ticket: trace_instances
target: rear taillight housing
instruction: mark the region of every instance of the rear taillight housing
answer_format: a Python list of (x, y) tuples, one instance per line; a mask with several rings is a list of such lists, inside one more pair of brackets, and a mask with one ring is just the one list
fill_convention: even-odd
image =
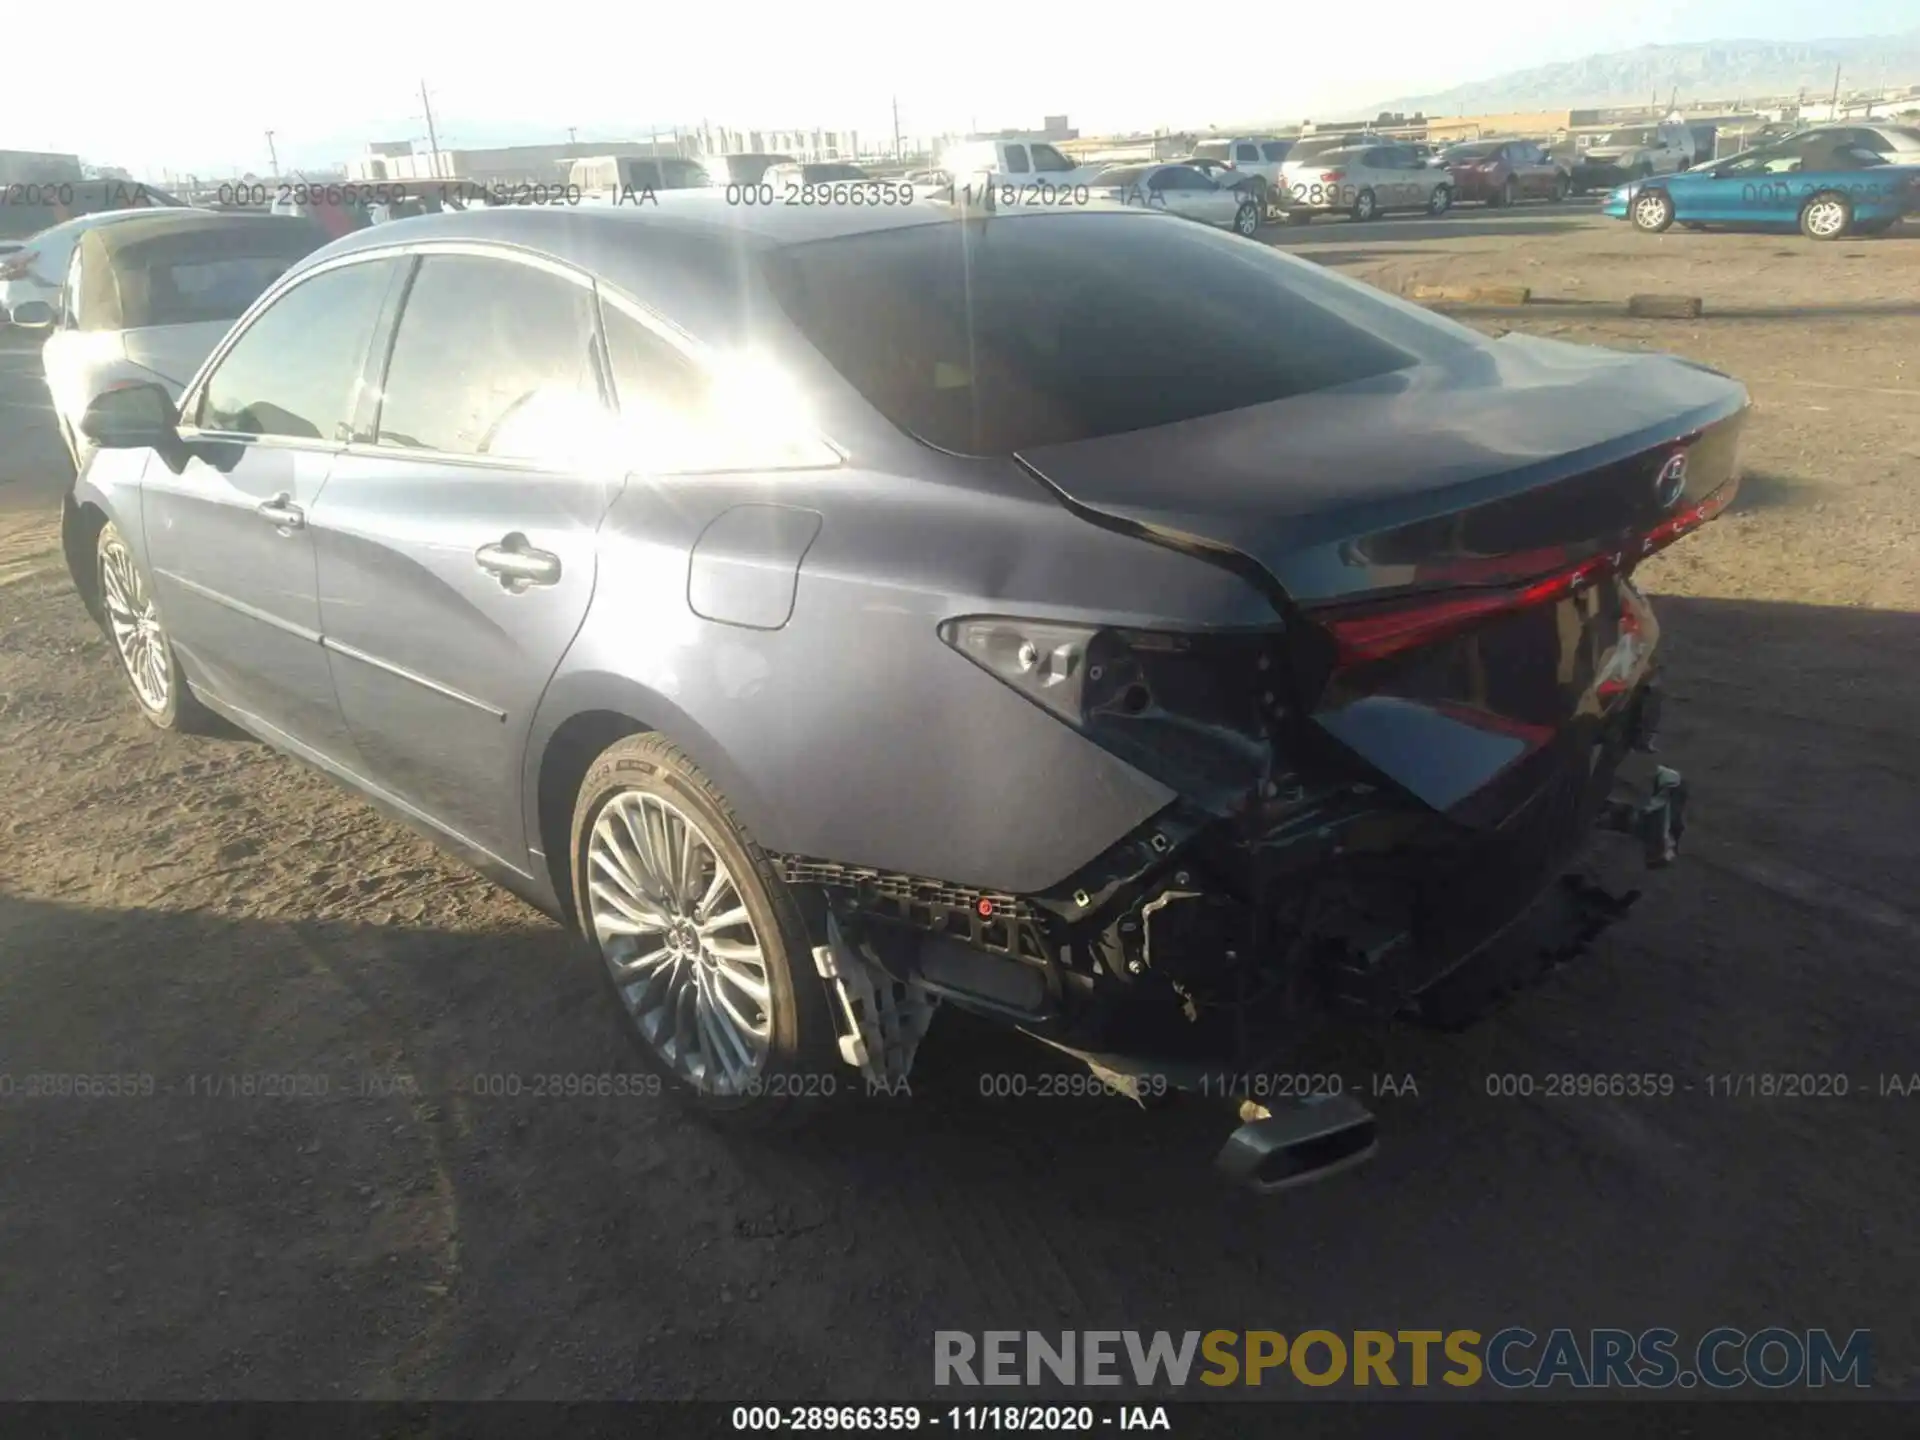
[(1323, 182), (1337, 182), (1345, 178), (1344, 170), (1335, 169), (1321, 172), (1319, 179)]
[(1610, 576), (1630, 570), (1639, 561), (1696, 530), (1723, 511), (1737, 492), (1737, 481), (1730, 480), (1703, 499), (1654, 526), (1623, 549), (1595, 556), (1521, 583), (1464, 590), (1430, 591), (1389, 601), (1315, 611), (1314, 620), (1335, 640), (1337, 669), (1351, 669), (1432, 644), (1489, 621), (1566, 599)]
[(0, 260), (0, 280), (6, 281), (24, 279), (29, 276), (33, 262), (37, 257), (37, 252), (22, 250)]

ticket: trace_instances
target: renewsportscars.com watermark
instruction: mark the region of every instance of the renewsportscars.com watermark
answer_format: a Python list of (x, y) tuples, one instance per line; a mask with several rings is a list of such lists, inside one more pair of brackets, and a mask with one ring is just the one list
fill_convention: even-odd
[(1871, 1387), (1871, 1331), (1855, 1330), (1838, 1339), (1828, 1330), (1714, 1328), (1688, 1343), (1672, 1329), (1532, 1329), (1515, 1326), (1484, 1335), (1476, 1330), (1240, 1331), (935, 1331), (934, 1378), (936, 1386), (1018, 1387), (1031, 1385), (1256, 1387), (1267, 1385), (1463, 1388), (1490, 1384), (1503, 1389), (1691, 1389)]

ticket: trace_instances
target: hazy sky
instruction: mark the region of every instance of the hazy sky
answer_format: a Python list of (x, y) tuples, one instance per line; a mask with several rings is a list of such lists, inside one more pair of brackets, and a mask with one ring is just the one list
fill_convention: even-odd
[(340, 161), (372, 139), (425, 138), (418, 84), (428, 80), (442, 146), (566, 140), (569, 125), (586, 138), (642, 138), (650, 123), (714, 121), (743, 127), (817, 125), (891, 136), (894, 96), (905, 135), (1038, 124), (1043, 113), (1065, 113), (1085, 132), (1338, 115), (1394, 95), (1427, 92), (1521, 67), (1649, 43), (1744, 37), (1790, 40), (1904, 31), (1920, 17), (1913, 0), (1610, 0), (1574, 7), (1548, 0), (1469, 0), (1440, 6), (1371, 0), (1357, 26), (1335, 0), (1178, 10), (1036, 3), (773, 5), (750, 0), (685, 9), (598, 0), (550, 0), (540, 5), (410, 6), (403, 0), (330, 0), (326, 5), (199, 0), (193, 7), (127, 7), (114, 14), (98, 47), (82, 32), (52, 41), (40, 64), (10, 63), (0, 84), (0, 147), (80, 152), (88, 160), (157, 174), (160, 166), (211, 174), (266, 170), (269, 127), (284, 166)]

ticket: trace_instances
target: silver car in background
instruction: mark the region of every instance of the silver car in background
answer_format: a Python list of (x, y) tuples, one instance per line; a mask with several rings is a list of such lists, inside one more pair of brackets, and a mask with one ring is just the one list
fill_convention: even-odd
[(291, 265), (326, 242), (324, 231), (305, 219), (169, 209), (86, 230), (74, 248), (56, 303), (29, 301), (15, 308), (14, 323), (25, 329), (50, 330), (42, 349), (42, 364), (60, 432), (78, 469), (89, 449), (80, 434), (79, 419), (95, 396), (123, 384), (159, 383), (175, 398), (239, 316)]
[(1290, 223), (1307, 223), (1315, 214), (1343, 214), (1363, 223), (1391, 211), (1421, 210), (1437, 216), (1451, 208), (1454, 193), (1450, 172), (1427, 165), (1411, 145), (1389, 142), (1331, 150), (1303, 160), (1289, 159), (1281, 171), (1286, 190), (1284, 201)]

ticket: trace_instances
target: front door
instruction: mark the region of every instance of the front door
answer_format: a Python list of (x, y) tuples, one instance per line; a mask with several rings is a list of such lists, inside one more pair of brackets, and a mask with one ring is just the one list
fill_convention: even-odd
[(584, 619), (596, 578), (596, 531), (620, 485), (618, 462), (584, 453), (610, 420), (599, 365), (594, 291), (583, 277), (543, 261), (469, 252), (429, 253), (420, 259), (402, 307), (372, 432), (338, 457), (311, 519), (316, 542), (321, 627), (340, 704), (368, 780), (468, 844), (522, 871), (529, 860), (521, 806), (521, 763), (532, 716), (546, 685)]
[(330, 760), (349, 765), (352, 759), (323, 651), (310, 517), (345, 438), (368, 347), (398, 264), (376, 260), (324, 271), (291, 287), (249, 323), (195, 393), (186, 396), (188, 457), (178, 474), (158, 459), (148, 465), (142, 488), (144, 536), (159, 607), (193, 680), (229, 705)]

